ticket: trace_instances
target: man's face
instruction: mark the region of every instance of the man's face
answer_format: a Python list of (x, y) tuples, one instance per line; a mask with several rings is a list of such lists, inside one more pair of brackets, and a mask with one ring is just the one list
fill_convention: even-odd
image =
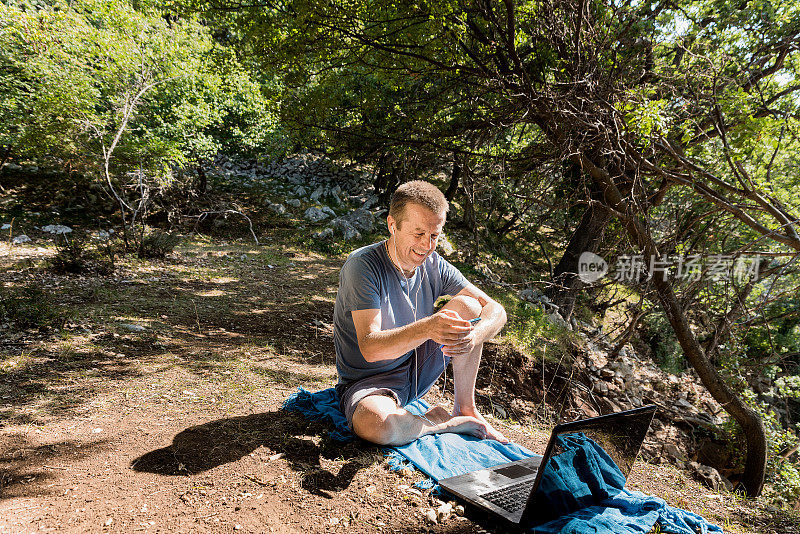
[(394, 243), (389, 243), (389, 253), (404, 271), (412, 271), (423, 263), (425, 259), (435, 248), (444, 225), (446, 217), (444, 213), (436, 214), (426, 207), (412, 203), (406, 204), (401, 223), (389, 215), (387, 221), (390, 227), (394, 226)]

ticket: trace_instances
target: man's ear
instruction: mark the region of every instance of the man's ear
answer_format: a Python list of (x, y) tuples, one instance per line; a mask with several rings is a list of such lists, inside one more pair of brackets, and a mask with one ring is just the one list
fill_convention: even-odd
[(393, 216), (389, 215), (387, 217), (387, 223), (389, 231), (391, 235), (394, 235), (396, 227), (396, 222)]

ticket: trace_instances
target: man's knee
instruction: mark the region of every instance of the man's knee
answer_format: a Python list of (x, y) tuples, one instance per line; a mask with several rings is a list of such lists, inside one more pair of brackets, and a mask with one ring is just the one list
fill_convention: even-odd
[(480, 316), (482, 309), (480, 302), (476, 299), (467, 295), (458, 295), (451, 299), (443, 308), (450, 309), (458, 313), (463, 318), (468, 320)]
[(380, 445), (387, 445), (394, 441), (396, 430), (394, 426), (395, 416), (398, 409), (396, 402), (391, 397), (380, 395), (371, 395), (358, 402), (352, 417), (352, 424), (355, 434), (361, 438)]

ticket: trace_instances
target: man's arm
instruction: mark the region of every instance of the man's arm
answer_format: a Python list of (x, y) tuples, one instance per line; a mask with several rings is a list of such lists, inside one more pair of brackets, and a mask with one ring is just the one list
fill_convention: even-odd
[(380, 309), (351, 311), (360, 350), (365, 360), (369, 362), (373, 362), (396, 359), (417, 347), (429, 339), (444, 345), (451, 345), (457, 343), (473, 331), (474, 327), (452, 310), (444, 310), (404, 326), (386, 330), (381, 330), (381, 314)]

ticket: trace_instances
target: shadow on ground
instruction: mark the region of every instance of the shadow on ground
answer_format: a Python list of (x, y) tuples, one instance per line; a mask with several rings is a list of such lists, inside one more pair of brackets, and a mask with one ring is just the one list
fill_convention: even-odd
[[(171, 476), (184, 476), (203, 472), (219, 466), (237, 461), (261, 447), (266, 447), (276, 454), (281, 453), (291, 469), (303, 472), (302, 487), (311, 493), (330, 498), (329, 492), (338, 492), (347, 488), (358, 471), (380, 461), (382, 456), (377, 448), (359, 440), (344, 443), (331, 439), (328, 435), (330, 428), (323, 424), (310, 422), (291, 412), (277, 411), (245, 416), (221, 419), (188, 428), (175, 436), (172, 445), (143, 454), (131, 462), (131, 468), (135, 471)], [(329, 460), (346, 460), (336, 475), (322, 467), (322, 458)]]
[(35, 445), (23, 434), (6, 436), (0, 455), (0, 501), (11, 498), (47, 495), (59, 490), (47, 490), (52, 486), (45, 483), (58, 478), (61, 472), (69, 469), (68, 465), (79, 459), (92, 455), (107, 444), (102, 440), (87, 443), (69, 440), (43, 445)]

